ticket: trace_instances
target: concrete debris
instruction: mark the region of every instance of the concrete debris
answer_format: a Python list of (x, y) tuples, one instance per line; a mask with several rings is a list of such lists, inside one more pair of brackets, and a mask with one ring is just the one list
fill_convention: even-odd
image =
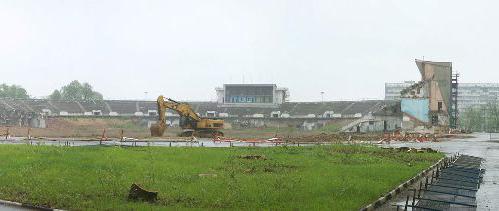
[(156, 202), (158, 197), (158, 192), (146, 190), (138, 185), (138, 184), (133, 183), (131, 187), (129, 192), (128, 199), (130, 200), (137, 201), (141, 200), (142, 201), (152, 202)]
[(259, 160), (267, 160), (267, 158), (263, 155), (243, 155), (239, 156), (239, 158), (244, 159)]
[(399, 152), (416, 153), (434, 153), (438, 152), (438, 151), (431, 148), (421, 148), (421, 149), (406, 147), (400, 147), (396, 148), (384, 148), (382, 149), (389, 150), (395, 150)]
[(378, 143), (388, 143), (392, 141), (409, 141), (418, 142), (437, 141), (438, 136), (433, 134), (428, 134), (408, 133), (402, 134), (400, 133), (393, 133), (389, 134), (384, 134), (382, 138), (381, 137)]
[(325, 133), (320, 133), (322, 134), (290, 137), (283, 138), (284, 142), (289, 143), (315, 143), (319, 142), (324, 143), (336, 143), (351, 142), (372, 141), (379, 140), (382, 135), (380, 134), (359, 134), (337, 133), (327, 134)]

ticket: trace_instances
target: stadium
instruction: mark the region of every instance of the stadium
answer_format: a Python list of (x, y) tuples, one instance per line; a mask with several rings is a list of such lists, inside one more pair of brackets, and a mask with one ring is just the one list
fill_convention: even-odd
[[(261, 127), (271, 125), (276, 122), (287, 123), (299, 128), (309, 129), (316, 129), (322, 127), (328, 123), (341, 121), (344, 127), (354, 122), (363, 126), (355, 129), (361, 131), (390, 131), (400, 128), (400, 121), (396, 121), (400, 115), (400, 105), (397, 101), (383, 100), (348, 101), (316, 102), (288, 102), (289, 89), (278, 87), (274, 84), (225, 84), (223, 88), (215, 88), (218, 98), (216, 102), (188, 102), (199, 116), (205, 117), (226, 119), (227, 123), (239, 122), (243, 120), (248, 120), (247, 127)], [(149, 126), (158, 118), (156, 101), (113, 100), (95, 101), (63, 101), (43, 99), (28, 99), (24, 100), (12, 99), (0, 99), (0, 123), (5, 126), (10, 125), (40, 128), (50, 127), (46, 120), (53, 118), (83, 117), (104, 118), (132, 118), (147, 121)], [(168, 111), (166, 115), (169, 125), (175, 127), (178, 123), (179, 115), (172, 111)]]

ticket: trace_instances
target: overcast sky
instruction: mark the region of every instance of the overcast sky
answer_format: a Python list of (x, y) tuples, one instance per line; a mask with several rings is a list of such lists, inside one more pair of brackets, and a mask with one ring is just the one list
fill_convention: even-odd
[(225, 83), (272, 83), (289, 88), (292, 101), (318, 101), (323, 90), (325, 100), (384, 98), (384, 82), (396, 82), (421, 78), (413, 59), (422, 59), (453, 62), (453, 68), (461, 74), (461, 82), (498, 82), (499, 72), (496, 65), (499, 54), (499, 3), (495, 1), (420, 0), (416, 1), (348, 0), (339, 1), (327, 0), (212, 0), (136, 1), (114, 0), (0, 0), (0, 83), (23, 85), (33, 97), (42, 97), (75, 79), (90, 83), (108, 99), (154, 99), (159, 93), (181, 100), (215, 100), (214, 88)]

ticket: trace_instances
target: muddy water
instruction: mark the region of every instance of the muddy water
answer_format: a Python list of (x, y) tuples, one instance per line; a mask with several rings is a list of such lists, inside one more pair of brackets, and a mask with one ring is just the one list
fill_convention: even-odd
[(499, 210), (499, 142), (494, 142), (489, 140), (489, 134), (474, 134), (475, 138), (463, 139), (455, 139), (441, 142), (409, 143), (385, 144), (384, 147), (399, 147), (404, 146), (417, 148), (428, 147), (439, 150), (448, 154), (460, 153), (480, 157), (485, 159), (483, 166), (486, 170), (483, 178), (483, 182), (477, 194), (477, 202), (478, 210)]

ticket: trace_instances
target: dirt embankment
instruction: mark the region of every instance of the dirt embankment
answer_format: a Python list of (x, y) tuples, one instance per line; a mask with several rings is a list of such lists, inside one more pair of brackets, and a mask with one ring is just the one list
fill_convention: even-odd
[[(123, 136), (140, 138), (145, 137), (150, 137), (150, 132), (147, 127), (147, 123), (139, 120), (131, 119), (114, 119), (92, 118), (74, 118), (48, 118), (46, 121), (47, 128), (33, 128), (14, 126), (6, 126), (0, 127), (0, 135), (4, 135), (8, 132), (11, 136), (28, 136), (28, 130), (30, 135), (33, 137), (101, 137), (105, 129), (106, 131), (106, 137), (120, 137), (123, 130)], [(169, 127), (165, 136), (175, 136), (179, 131), (179, 129)]]

